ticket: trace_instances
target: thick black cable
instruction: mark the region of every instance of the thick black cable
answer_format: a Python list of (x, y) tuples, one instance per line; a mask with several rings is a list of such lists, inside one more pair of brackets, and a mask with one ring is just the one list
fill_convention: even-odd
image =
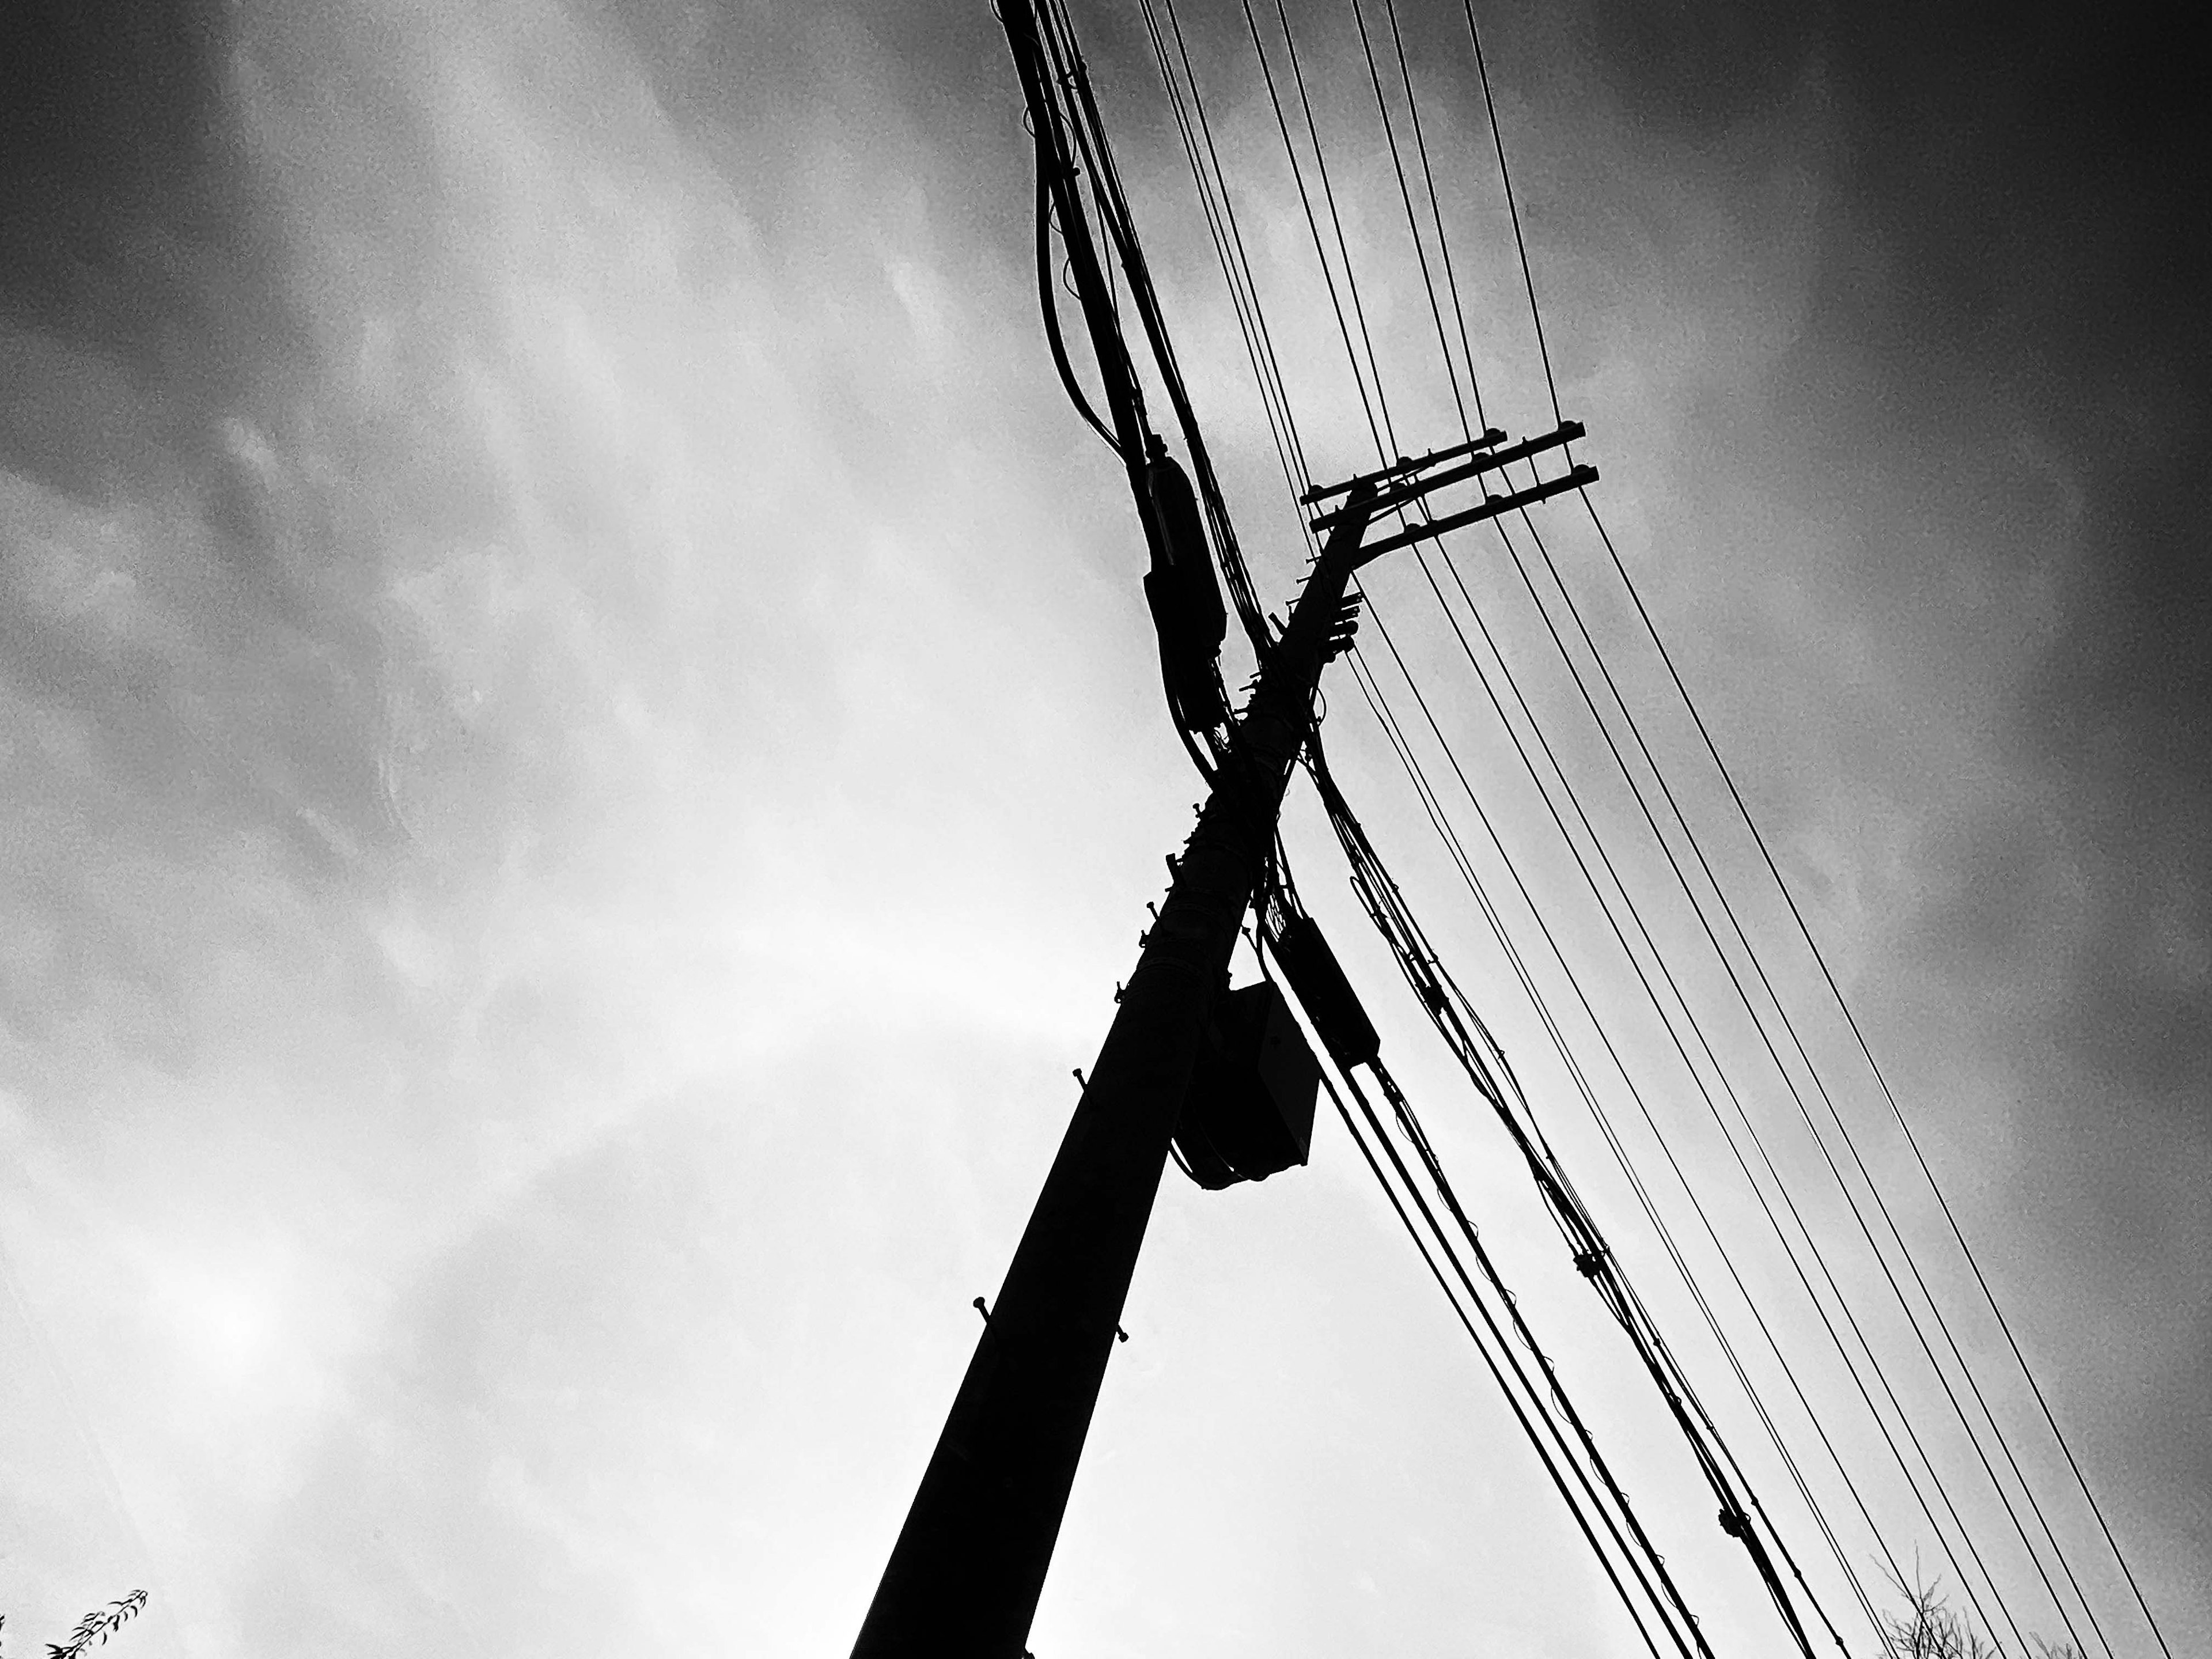
[[(1688, 1626), (1699, 1651), (1709, 1652), (1697, 1623), (1658, 1553), (1636, 1518), (1628, 1498), (1605, 1462), (1589, 1428), (1571, 1400), (1549, 1358), (1537, 1342), (1446, 1176), (1430, 1141), (1395, 1080), (1377, 1057), (1367, 1062), (1408, 1144), (1412, 1146), (1440, 1200), (1451, 1215), (1476, 1262), (1505, 1309), (1516, 1335), (1534, 1358), (1555, 1400), (1653, 1567), (1669, 1600)], [(1345, 1079), (1372, 1123), (1375, 1116), (1359, 1091), (1356, 1075), (1346, 1072)]]
[[(1316, 744), (1309, 745), (1308, 766), (1353, 869), (1353, 881), (1370, 918), (1390, 945), (1404, 975), (1479, 1092), (1492, 1104), (1525, 1161), (1566, 1242), (1577, 1270), (1589, 1279), (1645, 1365), (1721, 1506), (1722, 1527), (1741, 1540), (1801, 1649), (1809, 1653), (1809, 1644), (1772, 1565), (1730, 1483), (1733, 1456), (1717, 1454), (1714, 1444), (1726, 1445), (1627, 1281), (1620, 1265), (1547, 1145), (1540, 1154), (1481, 1050), (1487, 1050), (1524, 1114), (1527, 1105), (1496, 1039), (1456, 984), (1450, 981), (1334, 783)], [(1377, 1079), (1401, 1111), (1401, 1124), (1454, 1208), (1448, 1185), (1408, 1108), (1395, 1097), (1395, 1085), (1377, 1063)], [(1480, 1049), (1454, 1010), (1462, 1008), (1482, 1042)], [(1790, 1562), (1809, 1598), (1812, 1590)]]
[(1342, 1101), (1326, 1069), (1320, 1079), (1346, 1129), (1407, 1233), (1480, 1354), (1484, 1361), (1562, 1495), (1650, 1652), (1657, 1659), (1659, 1651), (1638, 1612), (1590, 1528), (1505, 1384), (1504, 1378), (1443, 1274)]
[(1056, 371), (1076, 410), (1117, 455), (1121, 453), (1120, 444), (1091, 405), (1077, 378), (1064, 343), (1052, 281), (1050, 184), (1046, 171), (1048, 161), (1043, 144), (1037, 148), (1037, 186), (1036, 265), (1041, 307), (1047, 339)]
[[(1356, 647), (1352, 661), (1362, 693), (1510, 963), (1638, 1203), (1825, 1538), (1878, 1636), (1881, 1626), (1855, 1571), (1675, 1239), (1527, 965), (1490, 899), (1380, 690)], [(1805, 1391), (1680, 1164), (1499, 836), (1477, 799), (1477, 816), (1616, 1072), (1640, 1112), (1811, 1426), (1892, 1571), (1900, 1571), (1866, 1504)], [(1377, 616), (1376, 622), (1395, 657), (1395, 645)]]
[(1264, 617), (1178, 363), (1120, 179), (1108, 132), (1096, 105), (1086, 67), (1059, 0), (1047, 0), (1046, 46), (1079, 118), (1071, 125), (1090, 168), (1094, 197), (1120, 262), (1191, 461), (1191, 470), (1225, 584), (1255, 653), (1264, 660), (1271, 647)]
[[(1508, 1381), (1489, 1345), (1486, 1344), (1431, 1253), (1427, 1240), (1418, 1229), (1339, 1093), (1326, 1067), (1320, 1079), (1346, 1127), (1423, 1258), (1471, 1339), (1528, 1441), (1565, 1504), (1650, 1651), (1657, 1658), (1659, 1650), (1636, 1603), (1549, 1449)], [(1468, 1300), (1481, 1316), (1499, 1352), (1518, 1370), (1510, 1351), (1443, 1231), (1370, 1109), (1347, 1074), (1344, 1081), (1354, 1091), (1376, 1141), (1390, 1161), (1416, 1208), (1419, 1210), (1437, 1246), (1466, 1287)], [(1688, 1650), (1670, 1622), (1663, 1625), (1679, 1653), (1686, 1655)], [(1532, 1401), (1542, 1415), (1541, 1398), (1532, 1395)], [(1626, 1557), (1627, 1553), (1615, 1534), (1616, 1545)], [(1559, 1430), (1545, 1418), (1556, 1437)], [(1592, 1507), (1598, 1507), (1594, 1492), (1591, 1496)], [(1600, 1508), (1601, 1518), (1611, 1522)]]

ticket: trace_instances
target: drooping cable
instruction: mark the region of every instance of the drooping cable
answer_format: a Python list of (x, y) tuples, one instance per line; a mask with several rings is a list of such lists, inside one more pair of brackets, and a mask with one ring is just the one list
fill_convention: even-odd
[(1078, 413), (1118, 456), (1121, 449), (1111, 431), (1093, 410), (1076, 375), (1064, 341), (1054, 291), (1051, 256), (1052, 212), (1050, 186), (1041, 148), (1036, 189), (1036, 264), (1041, 309), (1048, 346), (1056, 371)]
[(1094, 192), (1184, 441), (1216, 556), (1234, 606), (1255, 653), (1264, 660), (1271, 647), (1264, 617), (1168, 331), (1151, 274), (1127, 206), (1105, 126), (1098, 113), (1087, 70), (1060, 0), (1046, 0), (1048, 47), (1055, 52), (1081, 118), (1074, 125), (1079, 143), (1090, 159)]

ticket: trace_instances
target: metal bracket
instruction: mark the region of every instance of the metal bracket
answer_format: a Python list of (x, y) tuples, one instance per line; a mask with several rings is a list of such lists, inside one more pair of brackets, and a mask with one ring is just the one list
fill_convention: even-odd
[(1438, 538), (1447, 532), (1499, 515), (1597, 481), (1599, 474), (1594, 465), (1577, 465), (1567, 473), (1504, 496), (1486, 496), (1482, 506), (1420, 524), (1359, 549), (1354, 568), (1364, 565), (1382, 554), (1425, 539)]
[[(1426, 477), (1417, 476), (1430, 466), (1468, 453), (1475, 446), (1462, 446), (1455, 450), (1437, 451), (1417, 462), (1401, 462), (1392, 473), (1405, 480), (1381, 491), (1368, 506), (1372, 517), (1413, 502), (1434, 491), (1586, 437), (1586, 428), (1578, 422), (1564, 422), (1554, 431), (1478, 457), (1464, 465)], [(1326, 530), (1348, 514), (1349, 507), (1336, 508), (1315, 517), (1310, 523), (1316, 531)], [(1486, 434), (1481, 447), (1489, 448), (1492, 434)], [(1337, 492), (1321, 492), (1325, 497)]]

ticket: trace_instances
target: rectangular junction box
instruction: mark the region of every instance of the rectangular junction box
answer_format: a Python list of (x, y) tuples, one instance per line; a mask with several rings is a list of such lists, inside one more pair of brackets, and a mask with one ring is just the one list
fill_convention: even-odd
[(1281, 993), (1272, 981), (1264, 981), (1218, 995), (1212, 1025), (1203, 1043), (1174, 1137), (1186, 1169), (1200, 1186), (1214, 1190), (1243, 1181), (1255, 1181), (1309, 1160), (1320, 1069)]

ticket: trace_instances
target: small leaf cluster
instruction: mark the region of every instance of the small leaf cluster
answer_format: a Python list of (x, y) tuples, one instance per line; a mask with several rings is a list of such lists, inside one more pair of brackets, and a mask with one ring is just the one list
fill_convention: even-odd
[[(85, 1614), (73, 1629), (68, 1644), (47, 1644), (47, 1659), (78, 1659), (94, 1645), (104, 1645), (109, 1637), (143, 1610), (149, 1594), (143, 1589)], [(4, 1639), (5, 1614), (0, 1614), (0, 1639)]]

